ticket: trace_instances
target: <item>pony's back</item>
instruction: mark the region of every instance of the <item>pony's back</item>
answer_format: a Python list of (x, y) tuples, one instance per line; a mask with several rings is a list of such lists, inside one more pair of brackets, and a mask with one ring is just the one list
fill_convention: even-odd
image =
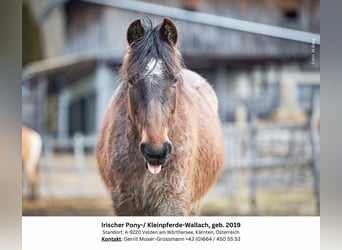
[(188, 131), (188, 135), (192, 142), (191, 147), (196, 150), (192, 152), (193, 158), (192, 166), (193, 170), (190, 179), (194, 186), (192, 189), (192, 196), (193, 202), (200, 200), (210, 189), (216, 181), (222, 170), (224, 163), (224, 151), (222, 129), (218, 114), (218, 99), (213, 89), (207, 81), (197, 73), (187, 69), (183, 69), (182, 75), (184, 84), (183, 89), (184, 93), (180, 96), (186, 96), (191, 98), (184, 98), (182, 108), (186, 110), (179, 110), (179, 112), (191, 114), (188, 119), (183, 119), (184, 125), (188, 127), (183, 129)]
[(189, 88), (191, 92), (194, 91), (198, 92), (197, 94), (202, 97), (202, 101), (204, 98), (216, 113), (218, 110), (218, 100), (216, 95), (214, 91), (207, 81), (202, 77), (198, 74), (192, 71), (187, 69), (183, 69), (183, 77), (186, 84)]

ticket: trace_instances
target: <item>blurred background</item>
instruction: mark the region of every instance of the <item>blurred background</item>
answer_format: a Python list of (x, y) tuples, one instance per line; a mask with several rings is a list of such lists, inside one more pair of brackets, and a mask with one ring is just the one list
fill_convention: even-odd
[(220, 117), (223, 125), (225, 144), (225, 168), (217, 183), (204, 199), (201, 208), (201, 215), (319, 215), (320, 199), (319, 191), (320, 121), (320, 2), (316, 0), (182, 0), (166, 1), (74, 0), (24, 0), (22, 18), (23, 37), (22, 52), (22, 123), (40, 133), (43, 144), (39, 167), (38, 196), (35, 200), (28, 199), (30, 191), (28, 187), (29, 177), (24, 174), (23, 185), (23, 215), (111, 215), (111, 207), (109, 197), (97, 171), (94, 151), (99, 127), (109, 99), (116, 85), (119, 68), (126, 50), (126, 29), (133, 19), (149, 16), (157, 24), (165, 15), (174, 19), (179, 31), (179, 46), (186, 66), (208, 79), (218, 95)]

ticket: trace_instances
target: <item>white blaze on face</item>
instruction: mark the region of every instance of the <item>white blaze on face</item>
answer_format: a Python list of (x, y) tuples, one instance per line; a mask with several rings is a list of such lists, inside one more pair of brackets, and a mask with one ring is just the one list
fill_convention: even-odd
[(162, 76), (163, 74), (162, 62), (161, 61), (154, 58), (152, 58), (150, 62), (148, 64), (146, 69), (146, 73), (150, 75), (153, 75)]
[[(154, 58), (152, 58), (150, 62), (148, 64), (146, 68), (146, 74), (149, 76), (155, 76), (162, 77), (163, 75), (163, 68), (162, 61)], [(161, 172), (162, 165), (152, 165), (149, 163), (147, 163), (148, 171), (152, 174), (154, 175), (159, 174), (160, 170)], [(150, 77), (150, 81), (151, 80), (154, 78)], [(157, 105), (156, 105), (157, 107), (159, 106)]]

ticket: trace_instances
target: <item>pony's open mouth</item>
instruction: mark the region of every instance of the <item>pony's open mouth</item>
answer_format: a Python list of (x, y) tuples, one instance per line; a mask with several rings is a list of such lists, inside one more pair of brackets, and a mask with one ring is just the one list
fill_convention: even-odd
[(161, 164), (156, 165), (152, 164), (151, 164), (147, 161), (145, 159), (145, 165), (149, 172), (154, 175), (159, 174), (161, 170), (163, 167), (163, 165)]

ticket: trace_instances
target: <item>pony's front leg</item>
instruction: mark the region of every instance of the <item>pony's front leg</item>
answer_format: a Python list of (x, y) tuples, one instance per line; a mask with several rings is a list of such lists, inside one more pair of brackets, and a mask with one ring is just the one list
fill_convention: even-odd
[(158, 212), (160, 215), (161, 216), (186, 216), (190, 215), (189, 207), (190, 207), (187, 201), (179, 198), (180, 197), (174, 198), (176, 197), (169, 198), (171, 199), (164, 201), (166, 202), (161, 203), (159, 207), (158, 208)]

